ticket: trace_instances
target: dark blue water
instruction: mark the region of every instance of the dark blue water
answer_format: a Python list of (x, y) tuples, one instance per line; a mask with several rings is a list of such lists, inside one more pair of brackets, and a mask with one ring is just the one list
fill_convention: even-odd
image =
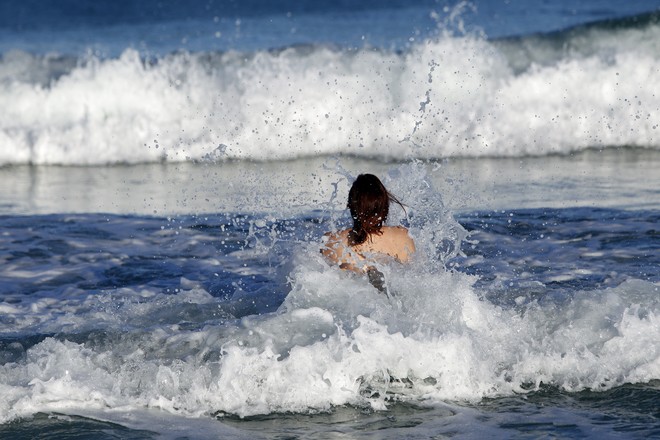
[[(292, 287), (286, 279), (298, 252), (311, 237), (319, 237), (328, 226), (329, 212), (274, 221), (256, 215), (213, 215), (164, 218), (91, 214), (32, 216), (5, 216), (0, 219), (3, 252), (0, 279), (4, 308), (0, 346), (3, 380), (17, 386), (30, 379), (29, 368), (17, 383), (13, 365), (28, 367), (34, 362), (57, 362), (57, 350), (39, 361), (40, 346), (56, 341), (80, 344), (100, 357), (135, 343), (149, 352), (141, 368), (149, 370), (151, 361), (164, 365), (199, 357), (201, 362), (222, 362), (211, 349), (197, 346), (195, 333), (209, 339), (217, 327), (230, 335), (246, 325), (239, 322), (254, 315), (268, 316), (280, 307)], [(529, 315), (535, 326), (547, 327), (547, 335), (530, 336), (548, 357), (556, 348), (545, 339), (563, 338), (571, 326), (592, 328), (613, 343), (632, 308), (635, 319), (652, 321), (659, 304), (657, 293), (660, 241), (657, 211), (578, 208), (473, 212), (456, 218), (471, 234), (462, 247), (466, 255), (447, 262), (457, 274), (476, 274), (476, 294), (501, 308)], [(281, 415), (277, 412), (240, 419), (216, 406), (196, 408), (219, 417), (222, 422), (257, 435), (290, 435), (305, 439), (337, 428), (353, 436), (370, 435), (381, 429), (388, 437), (408, 428), (410, 435), (457, 434), (473, 437), (477, 432), (457, 427), (458, 420), (476, 417), (475, 423), (492, 435), (516, 438), (548, 434), (572, 438), (590, 437), (594, 428), (613, 436), (653, 436), (657, 431), (658, 380), (635, 384), (626, 384), (596, 392), (589, 391), (589, 375), (566, 373), (558, 366), (556, 379), (538, 384), (518, 377), (525, 397), (488, 398), (467, 406), (436, 402), (429, 408), (425, 398), (409, 407), (404, 391), (390, 385), (390, 408), (383, 413), (366, 408), (339, 407), (321, 415)], [(38, 415), (9, 420), (2, 426), (3, 438), (40, 435), (56, 438), (103, 436), (129, 438), (155, 438), (158, 433), (85, 418)], [(94, 388), (108, 399), (141, 392), (127, 384), (104, 390), (79, 376), (77, 386)], [(623, 361), (593, 340), (590, 350), (605, 363)], [(125, 383), (125, 369), (110, 364), (103, 368)], [(169, 328), (176, 328), (165, 343), (165, 351), (154, 345)], [(523, 364), (535, 362), (523, 345), (518, 355)], [(652, 349), (654, 335), (646, 334), (643, 338)], [(575, 381), (576, 391), (569, 392), (565, 381)], [(170, 338), (187, 342), (179, 348)], [(554, 416), (540, 408), (556, 408)], [(619, 370), (625, 377), (635, 370)]]
[[(470, 238), (476, 241), (474, 246), (465, 246), (466, 257), (453, 262), (457, 268), (479, 276), (480, 283), (492, 290), (489, 294), (490, 300), (503, 304), (512, 301), (520, 291), (527, 297), (536, 294), (533, 285), (542, 286), (543, 295), (547, 295), (549, 289), (570, 294), (576, 290), (602, 289), (616, 286), (631, 278), (657, 283), (660, 279), (657, 269), (660, 265), (660, 238), (658, 227), (660, 220), (657, 212), (611, 210), (597, 208), (561, 210), (545, 209), (484, 212), (478, 213), (473, 217), (462, 217), (458, 219), (471, 233)], [(470, 258), (477, 255), (484, 259), (475, 260)]]
[[(179, 286), (181, 277), (201, 286), (214, 297), (228, 300), (239, 285), (252, 294), (265, 287), (269, 291), (268, 300), (262, 307), (278, 307), (286, 293), (271, 294), (283, 289), (272, 271), (289, 261), (296, 245), (305, 241), (306, 237), (319, 237), (326, 227), (315, 217), (286, 219), (270, 223), (268, 228), (253, 229), (264, 220), (247, 215), (210, 215), (172, 218), (120, 216), (103, 214), (30, 216), (0, 216), (5, 253), (3, 260), (5, 277), (0, 284), (0, 295), (16, 297), (65, 294), (74, 290), (80, 292), (101, 292), (107, 289), (152, 288), (174, 293)], [(448, 263), (457, 270), (478, 276), (480, 285), (494, 290), (489, 294), (496, 303), (506, 305), (518, 291), (533, 295), (535, 283), (544, 294), (556, 289), (570, 295), (575, 291), (612, 288), (631, 278), (655, 284), (660, 281), (660, 251), (659, 215), (657, 211), (600, 209), (545, 209), (478, 212), (457, 217), (458, 222), (468, 230), (470, 242), (462, 245), (465, 256), (455, 258)], [(240, 252), (258, 245), (272, 247), (268, 253), (244, 256)], [(263, 269), (254, 274), (241, 275), (236, 271), (242, 264)], [(32, 273), (30, 277), (12, 277), (11, 266)], [(55, 276), (45, 276), (39, 281), (41, 271), (60, 272)], [(256, 306), (250, 313), (260, 313), (268, 310)], [(209, 261), (224, 259), (220, 268)]]
[(406, 47), (415, 40), (422, 40), (436, 33), (439, 26), (457, 32), (484, 32), (490, 39), (557, 31), (586, 23), (630, 17), (658, 10), (660, 6), (656, 0), (642, 0), (631, 3), (607, 1), (561, 2), (511, 0), (462, 2), (442, 0), (334, 1), (227, 1), (195, 0), (187, 2), (149, 0), (141, 2), (124, 1), (87, 3), (75, 0), (47, 2), (32, 1), (18, 2), (3, 0), (0, 4), (0, 28), (3, 32), (3, 52), (13, 47), (39, 53), (55, 52), (79, 55), (89, 48), (114, 57), (126, 47), (136, 47), (153, 54), (181, 50), (207, 51), (214, 50), (274, 48), (299, 44), (328, 44), (346, 47), (361, 47), (366, 44), (383, 48)]

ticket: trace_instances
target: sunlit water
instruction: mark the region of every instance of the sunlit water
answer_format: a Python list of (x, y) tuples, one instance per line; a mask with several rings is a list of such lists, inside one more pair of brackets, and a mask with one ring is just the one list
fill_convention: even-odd
[[(660, 324), (658, 320), (660, 276), (659, 29), (656, 2), (426, 2), (249, 2), (146, 2), (134, 3), (0, 2), (0, 432), (3, 438), (585, 438), (651, 438), (660, 436)], [(344, 204), (352, 179), (360, 172), (375, 172), (406, 206), (392, 211), (390, 223), (408, 225), (419, 249), (411, 265), (383, 264), (387, 296), (361, 278), (328, 266), (318, 251), (323, 233), (350, 225)]]
[[(449, 178), (446, 171), (465, 163), (415, 164), (354, 163), (346, 169), (339, 164), (318, 174), (318, 186), (292, 185), (304, 189), (297, 195), (281, 189), (298, 173), (266, 172), (263, 165), (198, 165), (185, 169), (190, 183), (180, 184), (177, 165), (159, 169), (164, 181), (132, 181), (135, 194), (150, 194), (153, 186), (173, 190), (173, 199), (156, 198), (159, 208), (174, 206), (177, 195), (194, 193), (197, 182), (226, 171), (243, 178), (243, 186), (208, 191), (202, 206), (224, 206), (247, 192), (260, 201), (247, 212), (179, 214), (85, 213), (89, 198), (75, 195), (80, 183), (71, 176), (88, 174), (84, 169), (3, 170), (3, 174), (30, 172), (72, 179), (58, 187), (71, 213), (6, 215), (0, 219), (2, 234), (2, 386), (5, 435), (19, 437), (25, 433), (108, 432), (141, 438), (182, 433), (158, 420), (195, 429), (195, 436), (211, 437), (231, 427), (248, 436), (294, 435), (303, 438), (331, 436), (337, 431), (356, 437), (376, 435), (392, 438), (439, 435), (458, 436), (592, 435), (595, 428), (608, 435), (657, 434), (658, 286), (660, 279), (657, 196), (626, 199), (614, 196), (601, 208), (591, 198), (601, 179), (598, 175), (577, 179), (586, 198), (561, 179), (547, 178), (544, 186), (531, 180), (501, 181), (488, 193)], [(380, 172), (389, 188), (404, 199), (407, 211), (395, 210), (392, 221), (408, 223), (420, 249), (411, 267), (383, 266), (391, 298), (380, 293), (365, 280), (328, 267), (318, 252), (322, 232), (348, 223), (344, 205), (351, 169)], [(51, 198), (39, 195), (55, 188), (35, 182), (31, 197), (20, 197), (37, 212), (50, 209)], [(469, 209), (448, 210), (434, 182), (443, 182), (456, 198), (461, 192)], [(474, 189), (487, 200), (512, 184), (529, 190), (504, 195), (493, 205), (474, 210)], [(150, 173), (151, 166), (104, 168), (113, 183), (126, 175)], [(620, 185), (626, 185), (626, 163), (612, 151), (602, 161), (617, 164)], [(511, 177), (521, 165), (493, 160), (489, 164)], [(554, 190), (546, 208), (535, 207), (534, 193)], [(120, 185), (103, 201), (110, 210), (124, 196)], [(557, 158), (564, 172), (575, 175), (576, 161)], [(286, 165), (288, 170), (309, 168), (310, 162)], [(198, 418), (220, 422), (197, 427)], [(279, 201), (299, 200), (278, 210)], [(138, 212), (146, 208), (137, 198)], [(532, 168), (538, 160), (524, 161)]]

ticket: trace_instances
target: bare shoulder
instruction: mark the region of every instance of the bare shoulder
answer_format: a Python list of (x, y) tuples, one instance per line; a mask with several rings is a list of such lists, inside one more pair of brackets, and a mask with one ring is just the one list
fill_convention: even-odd
[(392, 226), (390, 227), (384, 227), (383, 230), (384, 233), (389, 236), (390, 239), (395, 240), (399, 240), (404, 243), (407, 242), (412, 242), (412, 238), (409, 233), (408, 229), (402, 226)]
[(403, 226), (385, 226), (384, 225), (383, 230), (388, 232), (387, 233), (393, 234), (395, 236), (409, 236), (409, 232), (407, 228)]
[(335, 262), (340, 261), (343, 254), (343, 251), (347, 243), (347, 231), (341, 231), (337, 232), (328, 232), (323, 235), (323, 242), (320, 252), (326, 257)]
[(402, 262), (407, 262), (416, 251), (414, 240), (411, 237), (407, 228), (400, 226), (395, 226), (393, 227), (384, 227), (380, 242), (380, 246), (383, 252), (396, 258)]
[(336, 232), (326, 232), (323, 237), (324, 247), (334, 247), (340, 245), (346, 245), (347, 243), (348, 230), (343, 230)]
[(337, 232), (331, 232), (324, 234), (323, 240), (323, 244), (320, 251), (331, 264), (339, 265), (340, 268), (358, 272), (362, 271), (360, 263), (361, 257), (356, 253), (351, 251), (348, 242), (349, 229)]
[(351, 247), (348, 243), (349, 230), (325, 233), (320, 251), (332, 264), (337, 264), (344, 268), (359, 271), (365, 258), (372, 258), (378, 254), (390, 256), (401, 262), (408, 262), (416, 250), (414, 241), (405, 227), (398, 226), (394, 227), (387, 226), (382, 228), (380, 235), (371, 235), (365, 243)]

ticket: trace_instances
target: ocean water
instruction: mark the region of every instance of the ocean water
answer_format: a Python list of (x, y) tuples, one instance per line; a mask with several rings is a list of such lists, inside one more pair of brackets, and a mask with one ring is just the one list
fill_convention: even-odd
[[(0, 1), (0, 438), (110, 439), (201, 438), (660, 438), (660, 3), (656, 1), (333, 1), (108, 1)], [(351, 180), (361, 172), (377, 173), (406, 206), (392, 211), (390, 223), (408, 225), (419, 249), (412, 264), (382, 266), (390, 296), (381, 294), (364, 279), (329, 267), (318, 252), (323, 233), (350, 224), (344, 205)]]

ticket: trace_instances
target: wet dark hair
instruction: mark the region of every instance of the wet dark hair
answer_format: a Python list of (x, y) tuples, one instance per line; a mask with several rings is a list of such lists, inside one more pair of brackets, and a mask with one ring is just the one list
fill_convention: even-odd
[(349, 192), (348, 201), (348, 205), (353, 221), (353, 226), (348, 235), (348, 244), (352, 246), (358, 245), (364, 243), (372, 233), (380, 236), (382, 225), (388, 218), (390, 201), (399, 204), (403, 209), (403, 206), (396, 197), (389, 193), (379, 179), (375, 175), (369, 174), (360, 174), (354, 182)]

